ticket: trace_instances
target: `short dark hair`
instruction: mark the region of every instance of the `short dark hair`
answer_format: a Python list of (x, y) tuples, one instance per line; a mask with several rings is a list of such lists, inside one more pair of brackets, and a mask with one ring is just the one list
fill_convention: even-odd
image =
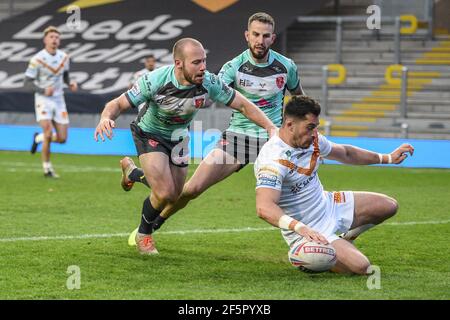
[(286, 105), (284, 111), (284, 117), (293, 117), (301, 120), (305, 119), (307, 114), (312, 114), (316, 116), (320, 116), (321, 109), (320, 104), (314, 99), (304, 95), (300, 95), (296, 96), (293, 96)]
[(145, 56), (145, 59), (155, 59), (155, 56), (152, 54), (147, 54), (149, 55)]
[(257, 21), (262, 23), (266, 23), (272, 25), (273, 29), (274, 32), (275, 28), (275, 22), (273, 18), (268, 14), (263, 12), (258, 12), (254, 14), (248, 19), (248, 29), (253, 21)]

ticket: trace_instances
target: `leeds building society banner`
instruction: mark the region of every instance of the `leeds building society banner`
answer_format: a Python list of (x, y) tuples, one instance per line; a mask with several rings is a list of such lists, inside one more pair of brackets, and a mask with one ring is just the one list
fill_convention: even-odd
[[(133, 73), (143, 68), (143, 58), (151, 53), (155, 56), (159, 65), (172, 63), (171, 49), (175, 41), (184, 37), (193, 37), (202, 42), (208, 54), (207, 67), (211, 72), (218, 72), (223, 64), (247, 48), (244, 36), (248, 17), (255, 12), (263, 11), (272, 15), (276, 22), (276, 33), (281, 32), (294, 22), (297, 16), (306, 15), (322, 5), (325, 1), (274, 0), (255, 1), (241, 0), (107, 0), (85, 1), (49, 1), (39, 8), (0, 22), (0, 92), (1, 96), (0, 111), (10, 110), (21, 111), (24, 105), (32, 106), (32, 94), (25, 95), (20, 92), (27, 63), (34, 54), (43, 48), (42, 38), (45, 27), (49, 25), (57, 26), (61, 32), (61, 49), (71, 55), (71, 77), (80, 84), (80, 93), (67, 95), (68, 109), (73, 112), (97, 112), (104, 106), (99, 100), (90, 100), (89, 107), (80, 96), (94, 94), (101, 98), (107, 99), (125, 90)], [(101, 104), (93, 106), (93, 101)], [(24, 103), (23, 98), (30, 100)]]

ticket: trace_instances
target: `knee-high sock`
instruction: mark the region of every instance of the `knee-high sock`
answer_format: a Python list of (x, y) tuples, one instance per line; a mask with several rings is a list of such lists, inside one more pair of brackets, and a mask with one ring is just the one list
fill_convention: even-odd
[(138, 232), (142, 234), (151, 234), (158, 229), (159, 229), (166, 219), (160, 216), (161, 211), (155, 209), (152, 205), (148, 196), (144, 201), (143, 205), (142, 212), (141, 222), (139, 227)]

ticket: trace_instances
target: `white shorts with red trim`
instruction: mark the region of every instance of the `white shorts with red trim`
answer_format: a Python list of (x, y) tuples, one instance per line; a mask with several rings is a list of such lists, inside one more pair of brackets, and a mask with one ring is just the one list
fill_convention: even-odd
[(53, 120), (57, 123), (62, 124), (69, 124), (69, 119), (65, 101), (63, 96), (48, 97), (40, 95), (35, 95), (35, 105), (36, 121), (38, 122), (42, 120)]
[[(353, 223), (354, 213), (354, 196), (352, 191), (330, 192), (324, 191), (324, 195), (326, 199), (326, 213), (321, 218), (310, 223), (307, 226), (320, 233), (331, 243), (339, 238), (337, 234), (340, 234), (348, 231)], [(302, 239), (302, 236), (294, 232), (288, 232), (282, 231), (282, 235), (289, 246)]]

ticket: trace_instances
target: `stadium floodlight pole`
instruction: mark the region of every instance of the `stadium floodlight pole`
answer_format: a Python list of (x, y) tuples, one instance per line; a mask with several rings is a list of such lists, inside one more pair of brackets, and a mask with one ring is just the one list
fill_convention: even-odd
[(328, 67), (329, 66), (326, 65), (322, 66), (322, 95), (321, 108), (323, 116), (327, 116), (327, 112), (328, 92)]
[(8, 10), (9, 16), (10, 18), (14, 13), (14, 0), (10, 0), (9, 2), (9, 6)]
[(426, 9), (428, 24), (428, 29), (427, 34), (428, 40), (433, 40), (434, 36), (433, 32), (434, 26), (434, 8), (435, 10), (434, 4), (434, 0), (427, 0), (426, 5)]
[(331, 128), (332, 122), (330, 120), (326, 120), (324, 126), (324, 130), (325, 136), (330, 136), (331, 134)]
[(406, 117), (407, 119), (407, 100), (408, 76), (408, 68), (405, 66), (402, 67), (401, 82), (401, 118), (405, 119)]
[(409, 133), (408, 130), (409, 132), (409, 127), (408, 123), (405, 122), (401, 124), (401, 132), (402, 138), (408, 138)]
[(342, 24), (343, 22), (342, 17), (338, 17), (336, 20), (336, 62), (337, 64), (341, 64), (342, 62), (342, 32), (343, 34), (342, 28)]
[(395, 23), (394, 40), (395, 44), (394, 45), (395, 47), (394, 64), (399, 64), (401, 63), (400, 52), (400, 35), (401, 21), (399, 16), (395, 17)]

